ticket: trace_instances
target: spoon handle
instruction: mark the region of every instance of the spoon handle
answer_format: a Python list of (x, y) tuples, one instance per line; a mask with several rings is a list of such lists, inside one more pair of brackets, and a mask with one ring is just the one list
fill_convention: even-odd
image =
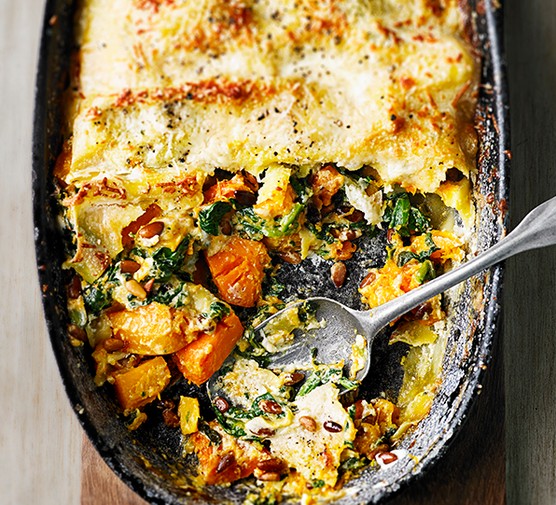
[(378, 330), (391, 322), (422, 303), (490, 267), (516, 254), (529, 250), (556, 244), (556, 197), (553, 197), (530, 212), (515, 229), (499, 242), (493, 246), (466, 263), (389, 302), (369, 311), (373, 321), (373, 327), (375, 323)]

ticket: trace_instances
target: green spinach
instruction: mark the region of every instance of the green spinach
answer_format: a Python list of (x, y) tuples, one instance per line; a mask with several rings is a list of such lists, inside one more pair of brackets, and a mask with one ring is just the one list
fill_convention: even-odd
[(211, 235), (218, 235), (219, 225), (224, 215), (229, 212), (233, 208), (231, 203), (223, 201), (217, 201), (202, 209), (199, 214), (199, 225), (203, 231)]
[(396, 230), (403, 237), (407, 237), (416, 232), (422, 233), (430, 229), (430, 223), (428, 218), (416, 207), (412, 206), (408, 194), (404, 192), (387, 196), (388, 203), (384, 213), (383, 218), (389, 228)]

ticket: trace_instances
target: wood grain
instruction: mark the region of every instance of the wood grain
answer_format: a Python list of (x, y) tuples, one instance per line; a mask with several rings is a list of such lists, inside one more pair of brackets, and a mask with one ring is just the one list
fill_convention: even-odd
[(2, 406), (0, 429), (0, 504), (5, 505), (55, 505), (76, 504), (79, 498), (80, 466), (78, 458), (81, 439), (77, 422), (66, 398), (54, 359), (45, 326), (35, 263), (31, 206), (31, 134), (33, 122), (34, 83), (43, 4), (42, 0), (0, 1), (0, 259), (0, 283), (2, 295), (0, 302), (0, 399)]
[[(507, 412), (508, 500), (509, 504), (556, 504), (556, 247), (528, 253), (508, 261), (504, 300), (506, 312), (505, 327), (505, 346), (507, 398)], [(556, 2), (541, 0), (507, 0), (507, 15), (506, 34), (511, 97), (513, 159), (511, 185), (511, 214), (515, 224), (532, 207), (556, 194), (556, 39)]]
[(147, 505), (147, 503), (123, 483), (112, 471), (101, 458), (87, 437), (83, 434), (82, 461), (81, 500), (80, 505)]

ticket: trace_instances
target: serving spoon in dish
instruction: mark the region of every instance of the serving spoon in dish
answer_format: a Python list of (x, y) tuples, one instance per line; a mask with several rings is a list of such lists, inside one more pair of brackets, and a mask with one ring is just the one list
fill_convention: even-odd
[[(363, 363), (357, 367), (356, 380), (363, 380), (370, 370), (370, 351), (374, 340), (381, 330), (389, 324), (421, 304), (490, 267), (512, 256), (525, 251), (556, 244), (556, 196), (529, 212), (515, 229), (499, 242), (468, 262), (391, 301), (370, 310), (362, 311), (354, 310), (332, 299), (323, 297), (312, 297), (291, 304), (271, 316), (254, 328), (256, 333), (265, 334), (265, 329), (274, 321), (297, 307), (310, 303), (315, 313), (317, 321), (325, 321), (315, 329), (302, 332), (295, 337), (293, 344), (268, 355), (267, 367), (271, 369), (299, 369), (310, 364), (316, 355), (319, 363), (331, 364), (343, 362), (349, 370), (353, 364), (356, 335), (360, 335), (365, 339), (366, 347)], [(216, 373), (208, 382), (208, 391), (210, 396), (214, 398), (220, 373)]]

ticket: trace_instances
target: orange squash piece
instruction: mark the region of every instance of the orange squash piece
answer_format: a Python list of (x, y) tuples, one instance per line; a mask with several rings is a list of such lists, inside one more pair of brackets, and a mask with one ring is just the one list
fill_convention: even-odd
[(160, 303), (155, 302), (130, 310), (126, 309), (108, 314), (115, 336), (124, 342), (124, 348), (126, 352), (143, 355), (159, 355), (172, 353), (182, 348), (194, 339), (197, 335), (190, 335), (186, 332), (187, 322), (183, 313)]
[(228, 180), (218, 181), (204, 192), (204, 204), (209, 204), (218, 201), (225, 201), (236, 197), (237, 192), (247, 192), (254, 195), (254, 193), (258, 187), (256, 180), (252, 181), (246, 181), (245, 177), (240, 174), (236, 174), (233, 178)]
[(265, 267), (271, 262), (265, 247), (262, 243), (234, 236), (229, 237), (217, 237), (206, 253), (206, 260), (221, 299), (231, 304), (243, 307), (251, 307), (255, 306), (261, 294)]
[(204, 333), (196, 340), (174, 354), (175, 361), (178, 368), (184, 376), (184, 377), (197, 385), (201, 385), (209, 379), (221, 366), (231, 352), (243, 333), (243, 325), (237, 316), (232, 313), (226, 317), (216, 325), (214, 332), (210, 333)]
[(252, 475), (260, 461), (268, 458), (262, 450), (253, 445), (238, 439), (224, 432), (214, 420), (209, 425), (221, 435), (221, 443), (215, 446), (205, 435), (200, 432), (193, 433), (189, 438), (188, 443), (199, 459), (199, 469), (204, 482), (209, 485), (226, 484)]
[(312, 178), (311, 183), (314, 194), (313, 200), (318, 208), (326, 207), (330, 205), (333, 197), (342, 187), (344, 183), (344, 176), (338, 172), (338, 170), (331, 165), (326, 165), (316, 172)]
[(170, 380), (170, 372), (164, 358), (160, 357), (156, 357), (142, 363), (136, 367), (115, 376), (114, 381), (115, 392), (121, 406), (126, 411), (136, 409), (143, 406), (152, 401), (161, 393), (168, 384)]

